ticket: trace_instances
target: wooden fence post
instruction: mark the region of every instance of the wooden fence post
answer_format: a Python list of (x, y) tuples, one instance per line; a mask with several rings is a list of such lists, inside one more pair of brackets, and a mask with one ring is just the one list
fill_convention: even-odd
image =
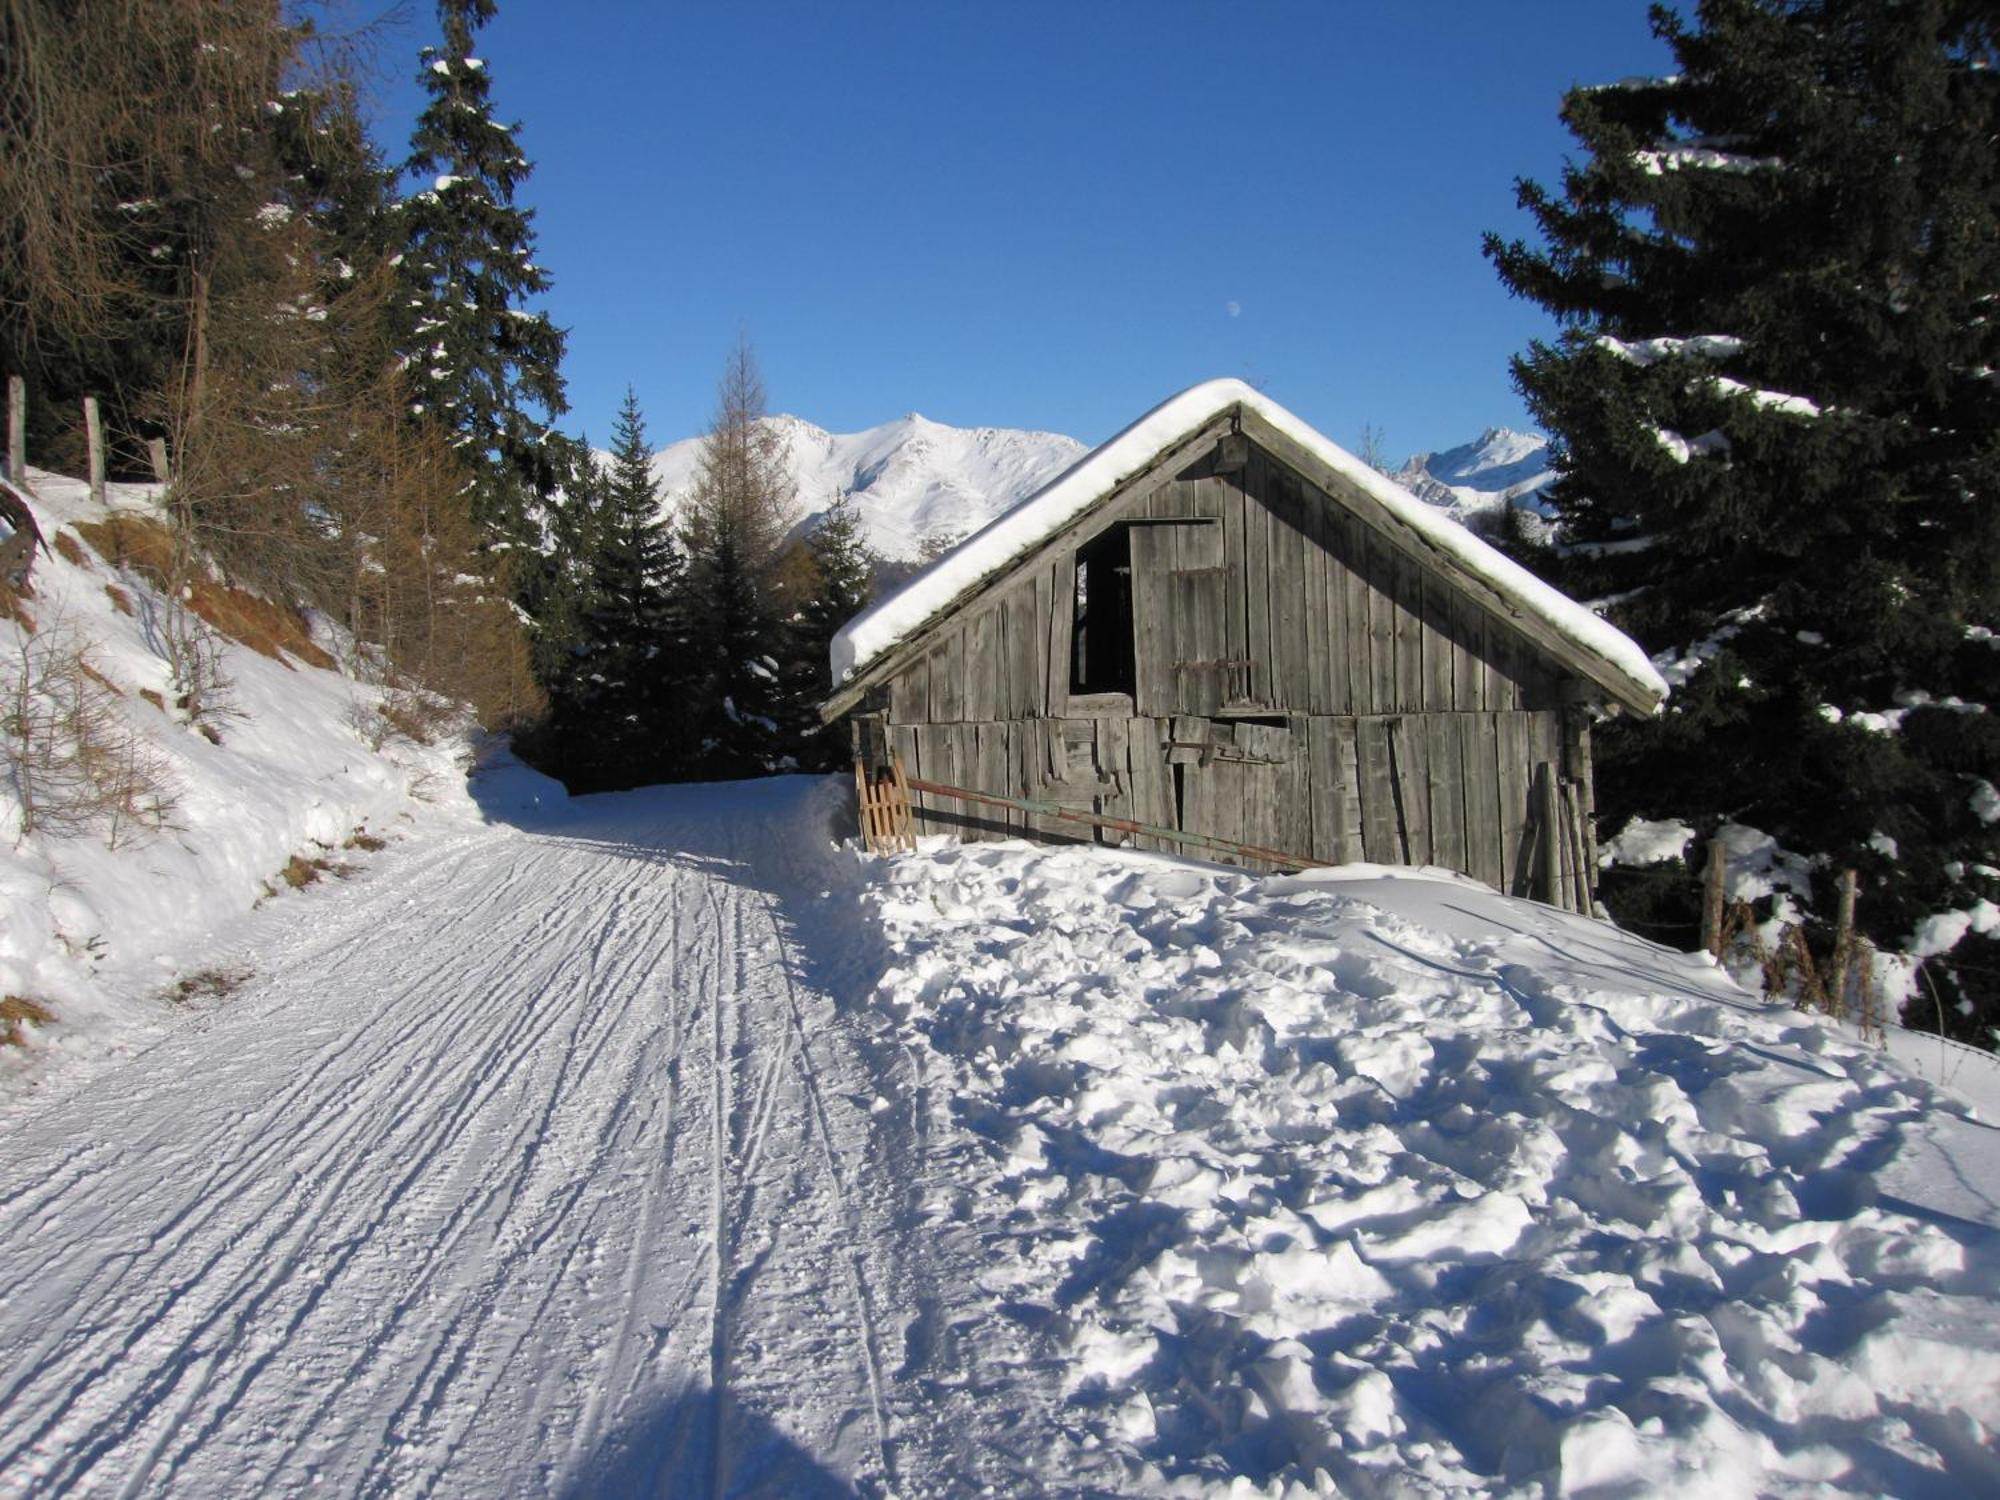
[(102, 505), (105, 499), (106, 471), (103, 431), (98, 402), (95, 397), (85, 397), (83, 402), (88, 450), (89, 476), (89, 493), (93, 504)]
[(1845, 1015), (1846, 995), (1854, 945), (1858, 876), (1856, 870), (1848, 869), (1841, 875), (1830, 999), (1836, 1018)]
[(9, 375), (8, 380), (8, 427), (7, 478), (18, 487), (25, 483), (25, 434), (26, 402), (25, 379), (18, 375)]
[(1726, 873), (1726, 856), (1718, 833), (1709, 839), (1702, 916), (1702, 944), (1714, 958), (1721, 959)]
[(164, 438), (156, 436), (148, 440), (148, 454), (153, 474), (157, 483), (163, 486), (168, 485), (171, 481), (167, 446)]

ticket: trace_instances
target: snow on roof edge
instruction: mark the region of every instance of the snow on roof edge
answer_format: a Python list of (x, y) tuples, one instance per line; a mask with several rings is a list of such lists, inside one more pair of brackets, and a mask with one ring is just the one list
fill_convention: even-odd
[(829, 644), (829, 661), (836, 692), (867, 666), (922, 627), (956, 599), (1077, 518), (1129, 476), (1146, 468), (1169, 448), (1234, 405), (1253, 413), (1362, 490), (1468, 571), (1625, 678), (1637, 697), (1663, 701), (1668, 686), (1641, 648), (1617, 628), (1539, 578), (1240, 380), (1225, 378), (1201, 383), (1165, 400), (842, 627)]

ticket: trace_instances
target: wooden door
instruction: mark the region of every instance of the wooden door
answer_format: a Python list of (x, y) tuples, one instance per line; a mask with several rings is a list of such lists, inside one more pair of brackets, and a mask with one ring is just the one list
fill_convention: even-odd
[(1238, 664), (1228, 661), (1224, 627), (1225, 585), (1222, 524), (1212, 519), (1134, 521), (1130, 525), (1135, 661), (1135, 710), (1141, 716), (1164, 717), (1175, 713), (1209, 716), (1238, 694), (1235, 679)]
[[(1225, 720), (1184, 714), (1173, 719), (1169, 741), (1178, 825), (1183, 831), (1305, 857), (1311, 854), (1311, 823), (1306, 773), (1308, 741), (1304, 720)], [(1263, 868), (1262, 862), (1193, 847), (1190, 854)]]

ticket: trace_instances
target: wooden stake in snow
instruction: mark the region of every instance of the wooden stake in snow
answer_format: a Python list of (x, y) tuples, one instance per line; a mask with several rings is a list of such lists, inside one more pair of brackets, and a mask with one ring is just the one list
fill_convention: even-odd
[(95, 397), (85, 397), (83, 402), (88, 450), (89, 478), (89, 493), (93, 504), (102, 505), (105, 499), (106, 468), (103, 431), (98, 403)]
[(1552, 764), (1543, 761), (1536, 768), (1536, 791), (1541, 832), (1541, 871), (1545, 900), (1552, 905), (1565, 905), (1564, 897), (1563, 824), (1560, 807), (1560, 796)]
[(164, 438), (156, 436), (148, 440), (148, 453), (152, 471), (156, 481), (163, 486), (171, 482), (167, 446)]
[(1858, 878), (1856, 870), (1848, 869), (1841, 876), (1830, 996), (1836, 1017), (1845, 1014), (1847, 990), (1854, 948)]
[(7, 479), (18, 487), (25, 483), (25, 436), (26, 396), (24, 377), (12, 374), (8, 379), (8, 424)]
[(1726, 856), (1719, 835), (1710, 838), (1708, 849), (1702, 921), (1702, 946), (1718, 960), (1722, 957), (1723, 936), (1724, 896), (1726, 877)]

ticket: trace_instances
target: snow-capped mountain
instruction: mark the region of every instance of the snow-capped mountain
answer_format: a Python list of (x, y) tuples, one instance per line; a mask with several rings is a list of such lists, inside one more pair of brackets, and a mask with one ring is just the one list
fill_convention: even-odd
[[(900, 561), (918, 558), (927, 541), (962, 538), (1044, 485), (1087, 451), (1084, 443), (1060, 434), (1000, 428), (957, 428), (912, 414), (854, 434), (835, 434), (790, 414), (767, 418), (785, 439), (790, 469), (805, 518), (824, 512), (842, 491), (852, 491), (872, 546), (885, 558)], [(671, 510), (692, 489), (702, 439), (690, 437), (657, 452), (652, 466)]]
[(1526, 433), (1503, 428), (1489, 428), (1475, 441), (1439, 452), (1415, 454), (1391, 477), (1424, 500), (1448, 512), (1456, 520), (1475, 530), (1487, 530), (1506, 508), (1526, 510), (1545, 518), (1552, 516), (1544, 492), (1555, 476), (1549, 463), (1547, 438), (1539, 433)]
[[(1086, 444), (1062, 434), (992, 427), (958, 428), (913, 414), (852, 434), (835, 434), (796, 416), (778, 415), (766, 419), (783, 437), (805, 524), (810, 524), (843, 491), (853, 492), (873, 548), (893, 562), (919, 559), (928, 543), (965, 537), (1046, 484), (1088, 451)], [(1541, 435), (1492, 427), (1473, 442), (1438, 452), (1414, 455), (1391, 477), (1474, 530), (1486, 530), (1507, 506), (1548, 515), (1542, 493), (1554, 476), (1547, 459), (1547, 439)], [(692, 437), (673, 443), (655, 454), (652, 469), (671, 512), (693, 487), (702, 438)]]

